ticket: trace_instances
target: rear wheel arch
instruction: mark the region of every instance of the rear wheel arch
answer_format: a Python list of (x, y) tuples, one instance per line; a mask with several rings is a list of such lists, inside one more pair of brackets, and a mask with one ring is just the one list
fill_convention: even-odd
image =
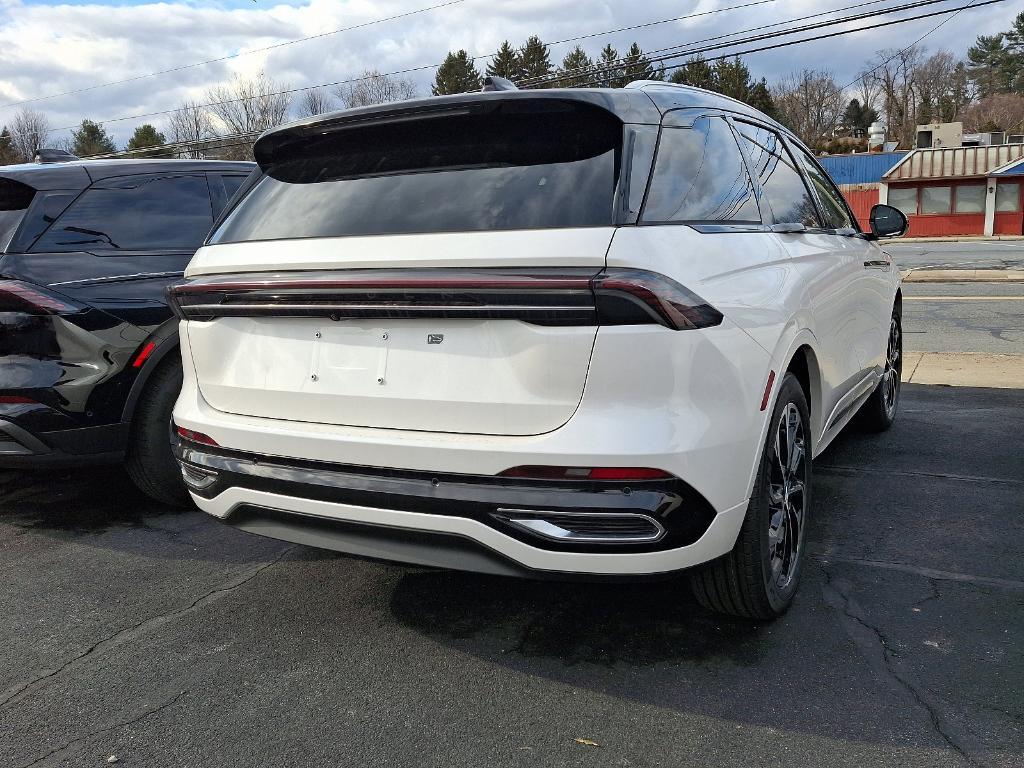
[(812, 347), (805, 342), (795, 349), (784, 372), (792, 372), (800, 383), (806, 397), (810, 420), (812, 426), (811, 435), (820, 435), (823, 425), (821, 421), (821, 404), (822, 400), (821, 387), (821, 375), (817, 357)]

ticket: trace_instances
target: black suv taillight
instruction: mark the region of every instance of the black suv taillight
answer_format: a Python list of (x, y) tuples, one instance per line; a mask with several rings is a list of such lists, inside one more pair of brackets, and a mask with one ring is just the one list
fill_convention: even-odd
[(669, 277), (644, 270), (617, 267), (596, 272), (583, 268), (489, 269), (466, 270), (441, 268), (418, 270), (361, 270), (256, 274), (199, 278), (168, 288), (170, 307), (183, 319), (208, 320), (229, 316), (326, 317), (336, 320), (359, 318), (460, 318), (511, 319), (541, 325), (581, 326), (658, 324), (677, 331), (719, 325), (724, 317), (714, 307)]
[(0, 312), (14, 312), (33, 315), (46, 315), (69, 314), (79, 312), (83, 307), (64, 297), (41, 287), (15, 280), (0, 279)]

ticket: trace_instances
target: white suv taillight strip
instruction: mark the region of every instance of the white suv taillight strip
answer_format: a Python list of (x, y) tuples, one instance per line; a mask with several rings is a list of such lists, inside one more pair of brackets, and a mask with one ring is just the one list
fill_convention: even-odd
[(328, 317), (335, 320), (359, 318), (421, 318), (425, 317), (515, 319), (534, 324), (559, 326), (657, 324), (676, 330), (720, 325), (723, 316), (699, 297), (666, 276), (647, 271), (621, 268), (606, 270), (546, 268), (520, 271), (506, 270), (364, 270), (235, 275), (201, 278), (173, 286), (169, 290), (171, 307), (183, 319), (210, 320), (220, 317)]

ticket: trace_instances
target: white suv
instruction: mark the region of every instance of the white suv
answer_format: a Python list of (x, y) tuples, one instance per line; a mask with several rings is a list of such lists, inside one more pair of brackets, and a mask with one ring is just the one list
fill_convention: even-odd
[(872, 240), (904, 231), (907, 219), (896, 209), (876, 207), (872, 234), (861, 233), (842, 196), (802, 145), (785, 128), (741, 103), (699, 89), (645, 82), (624, 89), (504, 91), (435, 98), (336, 112), (272, 130), (256, 142), (258, 173), (194, 259), (171, 297), (181, 322), (185, 383), (174, 413), (183, 474), (200, 508), (243, 530), (358, 555), (483, 572), (551, 578), (655, 575), (689, 569), (697, 598), (711, 609), (749, 617), (772, 618), (790, 605), (800, 574), (811, 495), (811, 463), (858, 411), (875, 428), (886, 428), (895, 415), (901, 377), (899, 272)]

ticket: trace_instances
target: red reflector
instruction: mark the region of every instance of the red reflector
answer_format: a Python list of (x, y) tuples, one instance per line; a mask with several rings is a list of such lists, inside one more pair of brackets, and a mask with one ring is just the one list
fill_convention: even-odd
[(0, 404), (36, 404), (36, 401), (27, 397), (10, 395), (2, 395), (0, 398)]
[(185, 440), (214, 447), (219, 447), (218, 443), (206, 434), (176, 425), (176, 432), (178, 436)]
[(135, 368), (141, 368), (156, 348), (156, 342), (152, 341), (146, 343), (136, 357), (132, 365)]
[(645, 480), (666, 479), (674, 477), (669, 473), (658, 469), (633, 467), (615, 468), (602, 467), (598, 468), (543, 466), (517, 466), (501, 472), (498, 476), (507, 477), (538, 479), (640, 481)]
[(760, 411), (765, 411), (769, 402), (773, 384), (776, 376), (774, 370), (771, 370), (767, 381), (760, 407)]
[(663, 479), (670, 478), (672, 474), (653, 468), (595, 468), (590, 471), (589, 479), (600, 480), (640, 480)]

